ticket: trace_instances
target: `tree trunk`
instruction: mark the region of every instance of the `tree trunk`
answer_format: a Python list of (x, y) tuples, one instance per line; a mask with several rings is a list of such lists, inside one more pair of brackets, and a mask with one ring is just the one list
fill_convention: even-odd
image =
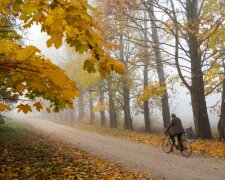
[(126, 129), (133, 130), (133, 124), (130, 111), (130, 92), (129, 88), (123, 87), (123, 91), (124, 107), (124, 117), (125, 121), (124, 128)]
[[(101, 127), (105, 126), (105, 111), (103, 110), (104, 111), (100, 111), (101, 125)], [(100, 95), (99, 100), (102, 105), (104, 102), (104, 94), (102, 84), (100, 86)]]
[(111, 84), (111, 80), (109, 76), (108, 83), (108, 91), (109, 103), (109, 107), (110, 123), (110, 127), (113, 128), (117, 128), (117, 122), (115, 108), (113, 94)]
[(197, 39), (196, 34), (198, 34), (199, 28), (198, 14), (197, 16), (198, 9), (197, 0), (190, 1), (188, 0), (186, 2), (187, 17), (188, 23), (188, 40), (189, 50), (191, 62), (191, 75), (192, 85), (190, 90), (193, 113), (195, 125), (195, 128), (197, 137), (205, 139), (211, 139), (212, 137), (209, 120), (208, 116), (206, 103), (205, 98), (204, 84), (203, 77), (202, 66), (201, 61), (200, 46)]
[[(145, 127), (145, 131), (150, 133), (151, 131), (151, 123), (149, 115), (149, 106), (148, 101), (144, 101), (143, 104), (144, 115)], [(148, 72), (149, 60), (148, 51), (149, 50), (145, 49), (145, 53), (144, 66), (144, 73), (143, 71), (144, 77), (144, 88), (143, 86), (144, 90), (147, 86), (148, 84)], [(145, 20), (144, 23), (145, 32), (144, 35), (145, 38), (143, 39), (145, 39), (149, 38), (147, 36), (147, 21)], [(146, 11), (144, 11), (144, 12), (144, 19), (148, 19), (147, 18), (146, 16), (147, 16)], [(145, 41), (145, 45), (147, 48), (148, 44), (147, 41)]]
[[(221, 109), (220, 118), (218, 124), (219, 140), (221, 141), (225, 141), (225, 131), (224, 133), (225, 129), (225, 81), (224, 79), (223, 84), (222, 96), (221, 103)], [(224, 74), (225, 72), (225, 65), (224, 67)]]
[(74, 110), (70, 109), (69, 112), (70, 121), (74, 121), (75, 119), (74, 114)]
[[(144, 115), (145, 127), (145, 131), (150, 133), (151, 131), (151, 126), (149, 114), (149, 106), (148, 101), (144, 101), (143, 103), (144, 111)], [(148, 64), (149, 63), (145, 62), (144, 69), (144, 90), (148, 84)]]
[(123, 37), (121, 34), (120, 39), (120, 59), (125, 65), (125, 73), (122, 78), (123, 78), (123, 98), (124, 102), (123, 106), (124, 112), (124, 128), (126, 129), (133, 130), (133, 124), (130, 111), (130, 89), (127, 87), (126, 87), (128, 83), (127, 80), (127, 67), (124, 56), (124, 50), (123, 41)]
[[(150, 6), (149, 10), (150, 10), (149, 14), (151, 22), (152, 38), (152, 39), (154, 43), (153, 49), (154, 51), (156, 66), (157, 72), (160, 85), (164, 87), (167, 87), (166, 82), (163, 66), (161, 53), (160, 50), (159, 39), (158, 34), (157, 27), (155, 23), (154, 16), (154, 9), (151, 3), (150, 2)], [(167, 88), (166, 88), (164, 96), (163, 95), (161, 100), (162, 108), (162, 112), (164, 128), (166, 128), (169, 126), (170, 122), (170, 111), (168, 97)]]
[(83, 90), (80, 90), (80, 95), (78, 103), (79, 115), (79, 120), (77, 121), (81, 121), (84, 116), (84, 103)]
[(91, 97), (92, 94), (90, 90), (89, 91), (89, 104), (90, 118), (90, 124), (92, 125), (94, 123), (95, 119), (95, 115), (93, 111), (93, 97)]

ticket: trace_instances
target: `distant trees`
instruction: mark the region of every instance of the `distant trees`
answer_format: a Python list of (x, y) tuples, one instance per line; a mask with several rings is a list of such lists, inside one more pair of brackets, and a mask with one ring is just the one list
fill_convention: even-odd
[[(136, 57), (139, 61), (143, 58), (144, 66), (143, 83), (146, 88), (143, 108), (145, 116), (145, 123), (146, 131), (150, 132), (150, 121), (148, 113), (149, 108), (146, 97), (156, 96), (157, 91), (161, 93), (157, 95), (162, 97), (162, 112), (164, 123), (164, 127), (167, 127), (169, 123), (169, 113), (170, 115), (166, 78), (163, 66), (171, 66), (177, 69), (178, 74), (182, 83), (190, 92), (194, 120), (196, 133), (198, 137), (208, 139), (212, 137), (208, 115), (205, 97), (220, 89), (222, 92), (222, 84), (224, 81), (224, 73), (221, 74), (223, 66), (221, 66), (221, 57), (224, 52), (224, 35), (221, 34), (221, 29), (224, 25), (224, 1), (219, 1), (215, 4), (214, 0), (200, 1), (195, 0), (189, 1), (182, 1), (170, 0), (166, 2), (153, 0), (113, 1), (107, 1), (101, 0), (100, 4), (104, 5), (98, 10), (103, 11), (105, 19), (117, 25), (114, 29), (117, 35), (121, 32), (122, 37), (132, 46), (136, 48)], [(160, 86), (154, 85), (148, 87), (149, 82), (148, 78), (152, 71), (156, 70), (158, 77)], [(221, 114), (218, 126), (220, 133), (224, 134), (223, 111), (224, 98), (222, 95), (221, 102)], [(109, 40), (114, 43), (120, 44), (120, 58), (123, 62), (122, 50), (125, 42), (121, 44), (120, 38), (115, 36), (114, 39), (110, 36)], [(137, 49), (142, 49), (142, 56), (138, 55)], [(214, 84), (209, 89), (209, 85), (213, 79)], [(217, 64), (220, 64), (220, 68), (216, 71)], [(152, 87), (155, 91), (148, 90)], [(134, 58), (134, 55), (129, 58)], [(140, 67), (136, 66), (137, 70)]]

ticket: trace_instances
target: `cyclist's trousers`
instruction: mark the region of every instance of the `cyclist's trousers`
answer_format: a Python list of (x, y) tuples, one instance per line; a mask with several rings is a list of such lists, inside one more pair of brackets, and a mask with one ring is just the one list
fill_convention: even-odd
[(183, 147), (183, 146), (181, 142), (182, 140), (182, 134), (179, 134), (175, 135), (170, 135), (170, 137), (172, 141), (174, 146), (175, 146), (175, 137), (177, 136), (178, 143), (182, 149)]

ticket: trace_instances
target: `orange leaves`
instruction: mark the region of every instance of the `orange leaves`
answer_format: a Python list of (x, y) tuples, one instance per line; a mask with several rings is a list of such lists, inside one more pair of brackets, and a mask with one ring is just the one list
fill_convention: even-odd
[[(34, 101), (36, 97), (41, 97), (51, 102), (51, 104), (55, 111), (68, 107), (72, 107), (73, 99), (77, 96), (79, 96), (79, 94), (75, 83), (67, 77), (64, 71), (57, 66), (53, 64), (50, 60), (40, 56), (38, 49), (32, 46), (22, 47), (15, 42), (11, 41), (0, 40), (2, 42), (6, 45), (6, 51), (1, 51), (5, 54), (6, 58), (5, 60), (0, 62), (1, 67), (8, 67), (7, 71), (4, 69), (0, 69), (2, 73), (0, 78), (5, 79), (5, 86), (14, 94), (18, 94), (22, 96), (25, 96)], [(17, 107), (19, 112), (21, 111), (25, 113), (31, 112), (31, 109), (29, 105), (19, 105)], [(35, 108), (39, 111), (41, 108), (40, 104), (35, 104)]]
[(12, 109), (8, 106), (2, 103), (0, 103), (0, 112), (4, 111), (8, 111)]
[[(79, 53), (90, 52), (89, 60), (86, 60), (84, 64), (84, 69), (90, 73), (99, 70), (102, 77), (106, 77), (106, 74), (110, 74), (111, 71), (115, 71), (122, 75), (123, 71), (123, 66), (118, 62), (108, 56), (103, 49), (105, 45), (99, 32), (100, 30), (100, 26), (90, 14), (96, 11), (89, 5), (87, 1), (68, 1), (70, 0), (58, 1), (41, 0), (33, 1), (29, 0), (19, 1), (4, 1), (0, 0), (0, 4), (5, 7), (0, 7), (0, 14), (4, 14), (5, 18), (9, 15), (15, 15), (21, 19), (24, 23), (24, 28), (30, 27), (35, 23), (41, 25), (41, 31), (46, 32), (49, 37), (46, 43), (48, 47), (54, 46), (58, 49), (62, 44), (64, 40)], [(79, 96), (78, 90), (75, 83), (68, 78), (64, 71), (57, 66), (53, 64), (50, 60), (45, 58), (40, 55), (40, 50), (32, 46), (21, 46), (15, 39), (2, 37), (0, 39), (0, 54), (4, 55), (0, 62), (0, 69), (2, 81), (6, 82), (5, 86), (10, 89), (13, 93), (35, 101), (38, 98), (42, 97), (50, 102), (51, 110), (58, 111), (68, 107), (73, 108), (73, 99), (77, 96)], [(31, 106), (21, 104), (17, 106), (19, 113), (20, 111), (27, 113), (31, 111)], [(33, 106), (39, 111), (43, 108), (40, 103)], [(110, 44), (109, 48), (114, 48), (116, 47)], [(10, 2), (10, 8), (6, 8)]]
[(27, 104), (24, 104), (20, 103), (17, 107), (18, 108), (18, 112), (22, 112), (21, 111), (25, 113), (26, 115), (28, 112), (32, 112), (32, 111), (31, 107)]
[(33, 105), (34, 108), (35, 106), (36, 110), (40, 112), (40, 111), (43, 107), (41, 103), (39, 102), (37, 102), (34, 104)]
[[(132, 132), (120, 129), (105, 128), (99, 127), (90, 126), (82, 125), (76, 125), (78, 128), (102, 134), (113, 135), (111, 136), (121, 137), (137, 142), (146, 144), (150, 144), (156, 146), (162, 146), (162, 141), (164, 137), (164, 135), (160, 134), (153, 134), (136, 132)], [(193, 151), (196, 155), (197, 154), (214, 157), (225, 157), (225, 146), (224, 142), (221, 142), (213, 140), (198, 140), (193, 142), (192, 143)]]
[(125, 69), (124, 65), (118, 62), (114, 62), (116, 63), (113, 63), (113, 70), (114, 68), (116, 72), (121, 75), (124, 74), (125, 70)]
[[(65, 41), (78, 52), (82, 54), (82, 53), (90, 51), (91, 56), (90, 60), (86, 61), (84, 67), (88, 72), (95, 72), (95, 65), (100, 61), (108, 66), (106, 61), (103, 59), (108, 59), (108, 55), (106, 55), (103, 49), (104, 45), (102, 38), (99, 32), (100, 30), (100, 26), (88, 12), (88, 10), (95, 14), (95, 10), (85, 1), (54, 1), (49, 4), (49, 1), (46, 0), (42, 1), (33, 1), (25, 0), (21, 10), (21, 20), (25, 21), (25, 27), (29, 27), (35, 22), (42, 26), (42, 31), (46, 32), (50, 37), (46, 42), (48, 47), (54, 46), (58, 49), (62, 44), (63, 38), (65, 38)], [(103, 78), (112, 71), (117, 71), (120, 75), (123, 71), (121, 65), (119, 67), (116, 63), (115, 68), (111, 68), (99, 69)], [(118, 48), (114, 45), (110, 44), (109, 43), (108, 48), (113, 49)]]
[(1, 168), (0, 179), (29, 179), (33, 178), (48, 179), (96, 179), (128, 179), (126, 180), (135, 179), (153, 179), (150, 175), (142, 173), (138, 173), (122, 167), (115, 163), (87, 153), (66, 143), (52, 138), (45, 135), (26, 130), (20, 126), (19, 127), (14, 124), (12, 127), (9, 125), (0, 126), (0, 141), (2, 152), (0, 152), (0, 160)]
[(93, 59), (88, 59), (86, 60), (85, 60), (84, 64), (83, 69), (88, 71), (88, 73), (95, 72), (95, 68), (94, 67), (95, 63)]
[(215, 157), (225, 157), (225, 144), (222, 142), (210, 140), (200, 140), (192, 143), (193, 151), (194, 153), (204, 155)]

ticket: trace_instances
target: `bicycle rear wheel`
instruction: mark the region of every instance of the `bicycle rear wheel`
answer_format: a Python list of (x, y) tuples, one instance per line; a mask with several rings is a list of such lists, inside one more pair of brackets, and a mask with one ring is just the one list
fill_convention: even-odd
[(184, 140), (182, 141), (183, 147), (183, 151), (181, 151), (181, 154), (186, 157), (189, 157), (192, 153), (192, 147), (190, 142), (186, 140)]
[(171, 149), (171, 144), (168, 137), (165, 137), (163, 140), (163, 145), (162, 143), (163, 147), (164, 152), (169, 153)]

